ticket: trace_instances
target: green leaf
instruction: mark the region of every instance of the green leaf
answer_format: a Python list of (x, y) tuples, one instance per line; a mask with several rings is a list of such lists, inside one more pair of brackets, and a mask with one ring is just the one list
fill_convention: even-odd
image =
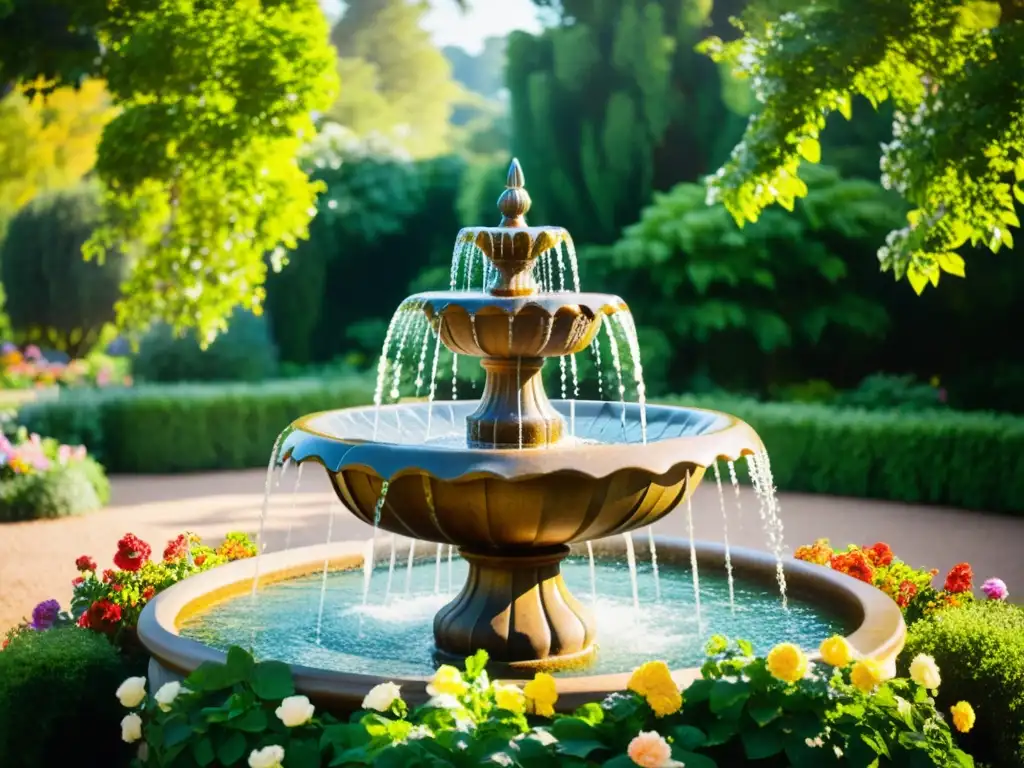
[(999, 25), (1001, 14), (1000, 3), (987, 0), (968, 0), (960, 10), (959, 23), (966, 28), (973, 30), (991, 29)]
[(956, 253), (950, 252), (948, 253), (940, 253), (936, 255), (937, 262), (941, 270), (958, 277), (965, 277), (965, 260)]
[(209, 737), (205, 737), (193, 743), (193, 757), (200, 768), (204, 768), (212, 763), (216, 758), (213, 744)]
[(750, 641), (743, 639), (738, 639), (736, 642), (737, 647), (743, 656), (751, 658), (755, 656), (754, 647)]
[(287, 664), (277, 661), (267, 661), (256, 664), (252, 673), (252, 687), (257, 696), (268, 701), (277, 701), (293, 695), (295, 691), (290, 668)]
[(754, 730), (746, 730), (741, 733), (741, 737), (746, 757), (750, 760), (758, 760), (767, 758), (777, 754), (783, 750), (784, 744), (782, 733), (776, 728), (771, 726)]
[(688, 750), (692, 750), (702, 747), (707, 741), (707, 737), (703, 731), (693, 726), (687, 725), (683, 725), (672, 730), (672, 734), (674, 741), (681, 749)]
[(204, 662), (189, 675), (182, 685), (189, 690), (200, 692), (214, 692), (232, 687), (243, 680), (226, 665), (210, 661)]
[(718, 768), (718, 764), (711, 758), (703, 754), (696, 753), (685, 750), (673, 748), (672, 755), (674, 759), (681, 763), (687, 768)]
[(913, 262), (908, 268), (906, 274), (908, 281), (915, 292), (919, 295), (922, 293), (928, 282), (928, 278)]
[(286, 761), (289, 768), (318, 768), (321, 764), (321, 755), (317, 740), (310, 738), (292, 739), (286, 747)]
[(717, 720), (712, 721), (707, 730), (707, 739), (705, 745), (709, 747), (725, 744), (732, 740), (737, 734), (738, 725), (735, 721)]
[(225, 723), (226, 726), (237, 730), (253, 733), (260, 733), (266, 730), (268, 726), (268, 719), (266, 711), (260, 708), (252, 708), (247, 711), (238, 718), (230, 720)]
[(1014, 196), (1019, 203), (1024, 203), (1024, 192), (1019, 185), (1015, 184), (1013, 187), (1013, 192)]
[(821, 158), (821, 149), (820, 144), (817, 139), (810, 137), (806, 137), (800, 141), (797, 147), (798, 154), (811, 163), (819, 163)]
[(488, 661), (488, 655), (485, 650), (480, 649), (472, 656), (467, 658), (465, 662), (465, 678), (470, 681), (475, 680), (484, 670)]
[(571, 739), (569, 740), (559, 740), (555, 746), (558, 753), (563, 755), (585, 759), (589, 757), (593, 752), (607, 748), (603, 742), (595, 740), (581, 740)]
[(744, 701), (750, 697), (750, 684), (744, 681), (716, 680), (712, 686), (709, 705), (712, 712), (716, 714), (720, 714), (734, 706), (739, 702)]
[(187, 741), (192, 736), (193, 730), (187, 723), (179, 720), (175, 720), (165, 724), (163, 732), (163, 747), (170, 748)]
[(234, 731), (217, 747), (217, 758), (220, 763), (225, 766), (232, 766), (243, 757), (246, 751), (247, 744), (246, 739), (241, 732)]
[(232, 646), (228, 649), (226, 663), (227, 670), (241, 682), (248, 682), (251, 676), (255, 665), (253, 657), (246, 651), (242, 648), (238, 646)]
[(750, 716), (759, 727), (765, 726), (778, 718), (782, 715), (782, 708), (777, 704), (769, 702), (765, 702), (757, 704), (751, 703), (747, 710)]
[(600, 736), (598, 730), (589, 723), (574, 717), (562, 717), (555, 720), (550, 728), (551, 732), (559, 741), (576, 740), (599, 740)]
[(575, 717), (585, 722), (595, 725), (601, 723), (604, 719), (604, 710), (595, 702), (589, 702), (577, 708), (574, 714)]
[(636, 763), (630, 758), (624, 754), (613, 757), (602, 764), (602, 768), (636, 768)]
[(685, 690), (684, 695), (684, 699), (687, 704), (697, 704), (708, 700), (710, 696), (711, 691), (714, 681), (701, 678), (690, 684)]

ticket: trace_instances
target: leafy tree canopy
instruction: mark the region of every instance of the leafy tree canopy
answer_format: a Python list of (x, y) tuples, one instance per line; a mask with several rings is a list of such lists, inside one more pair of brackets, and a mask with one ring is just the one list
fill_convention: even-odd
[(743, 138), (723, 167), (709, 180), (709, 198), (722, 201), (738, 222), (753, 221), (774, 201), (789, 209), (808, 189), (797, 173), (803, 160), (818, 162), (820, 155), (819, 134), (829, 113), (838, 112), (849, 119), (852, 97), (862, 95), (876, 106), (890, 100), (894, 108), (892, 140), (883, 146), (881, 176), (883, 185), (902, 194), (912, 204), (905, 227), (891, 231), (877, 255), (883, 270), (908, 280), (918, 294), (930, 283), (937, 285), (942, 272), (964, 277), (964, 259), (956, 252), (967, 244), (984, 244), (994, 252), (1013, 245), (1012, 227), (1020, 226), (1013, 199), (1024, 202), (1024, 1), (1018, 0), (763, 0), (753, 3), (738, 23), (744, 37), (728, 43), (713, 38), (704, 47), (714, 58), (732, 66), (737, 74), (749, 79), (759, 103)]
[(314, 0), (0, 0), (0, 82), (28, 84), (28, 94), (80, 83), (86, 76), (104, 79), (119, 114), (105, 127), (95, 168), (106, 189), (104, 221), (83, 249), (87, 258), (99, 258), (130, 243), (131, 266), (117, 309), (118, 320), (128, 328), (142, 328), (159, 318), (179, 329), (194, 328), (207, 340), (225, 327), (226, 318), (237, 304), (259, 312), (267, 266), (263, 255), (278, 246), (292, 247), (305, 235), (319, 186), (309, 180), (295, 159), (303, 142), (315, 133), (311, 113), (328, 108), (336, 90), (335, 62), (323, 13)]

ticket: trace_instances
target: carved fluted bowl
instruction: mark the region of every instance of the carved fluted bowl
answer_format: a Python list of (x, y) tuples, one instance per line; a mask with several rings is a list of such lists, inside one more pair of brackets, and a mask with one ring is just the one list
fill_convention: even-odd
[(341, 502), (361, 519), (372, 526), (386, 481), (388, 486), (379, 510), (379, 526), (386, 531), (422, 540), (452, 544), (474, 551), (524, 552), (622, 533), (653, 523), (686, 500), (698, 485), (706, 467), (719, 458), (734, 459), (764, 450), (758, 435), (746, 423), (727, 414), (699, 409), (648, 404), (646, 411), (646, 443), (643, 439), (639, 405), (598, 401), (551, 401), (566, 420), (568, 437), (551, 447), (523, 450), (467, 449), (464, 420), (478, 406), (474, 400), (355, 408), (314, 414), (295, 421), (283, 439), (280, 456), (299, 462), (314, 460), (326, 467)]
[(587, 348), (599, 332), (603, 318), (628, 309), (626, 303), (618, 296), (595, 293), (546, 293), (520, 297), (499, 297), (484, 293), (462, 292), (427, 292), (408, 297), (406, 304), (420, 305), (435, 329), (439, 329), (442, 341), (447, 348), (458, 354), (476, 357), (524, 358), (551, 357), (575, 354)]

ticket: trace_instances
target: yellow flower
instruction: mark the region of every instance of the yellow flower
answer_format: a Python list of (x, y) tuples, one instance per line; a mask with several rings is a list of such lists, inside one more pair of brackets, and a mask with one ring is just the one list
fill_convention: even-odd
[(852, 650), (847, 641), (841, 636), (837, 635), (823, 641), (819, 649), (822, 660), (827, 664), (834, 667), (842, 668), (848, 665), (852, 660), (853, 655)]
[(941, 685), (941, 678), (939, 669), (933, 657), (925, 654), (918, 654), (913, 660), (909, 668), (910, 674), (912, 680), (925, 688), (935, 690)]
[(458, 697), (466, 692), (467, 686), (458, 669), (449, 665), (442, 665), (437, 670), (431, 682), (426, 689), (429, 696), (448, 695)]
[(663, 717), (677, 712), (681, 708), (683, 701), (682, 696), (676, 683), (672, 678), (668, 666), (662, 661), (654, 661), (643, 664), (633, 672), (628, 685), (628, 689), (644, 697), (647, 702), (657, 717)]
[(869, 658), (858, 661), (855, 663), (851, 672), (851, 681), (853, 685), (863, 692), (869, 693), (878, 685), (884, 681), (887, 677), (885, 670), (876, 660)]
[(774, 647), (767, 656), (767, 668), (771, 675), (780, 680), (792, 683), (801, 680), (806, 674), (808, 670), (808, 660), (799, 647), (790, 643), (783, 643)]
[(506, 685), (500, 684), (495, 684), (494, 689), (495, 703), (498, 708), (517, 714), (524, 714), (526, 706), (526, 698), (522, 689), (515, 685), (510, 684)]
[(551, 674), (545, 673), (538, 673), (535, 678), (524, 686), (524, 693), (527, 698), (527, 705), (530, 712), (539, 716), (550, 717), (554, 716), (554, 705), (558, 698), (555, 681)]
[(971, 705), (965, 701), (961, 701), (954, 705), (951, 710), (954, 725), (959, 732), (966, 733), (972, 729), (975, 723), (976, 718), (975, 713)]

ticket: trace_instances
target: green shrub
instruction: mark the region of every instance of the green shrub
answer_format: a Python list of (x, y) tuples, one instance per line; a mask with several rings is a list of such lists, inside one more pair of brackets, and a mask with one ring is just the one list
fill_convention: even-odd
[(962, 747), (982, 763), (990, 764), (996, 768), (1016, 768), (1024, 764), (1024, 611), (1016, 606), (989, 602), (944, 612), (931, 619), (916, 623), (909, 632), (906, 647), (900, 659), (904, 671), (916, 654), (923, 653), (934, 657), (941, 671), (942, 681), (937, 698), (937, 706), (946, 713), (957, 701), (968, 700), (977, 714), (976, 724), (971, 733), (957, 737)]
[(19, 413), (19, 421), (32, 430), (56, 437), (65, 442), (84, 443), (111, 473), (159, 473), (252, 468), (266, 465), (275, 438), (292, 420), (311, 412), (365, 404), (371, 401), (373, 385), (369, 379), (353, 378), (328, 380), (298, 379), (249, 384), (142, 385), (117, 391), (74, 390), (54, 401), (27, 404)]
[(194, 335), (175, 336), (169, 327), (162, 325), (155, 328), (144, 338), (132, 364), (134, 377), (140, 381), (162, 383), (220, 381), (258, 381), (274, 376), (277, 369), (277, 350), (271, 337), (267, 318), (236, 310), (230, 321), (229, 330), (217, 338), (206, 350), (202, 350)]
[(12, 219), (0, 250), (0, 279), (7, 287), (6, 312), (14, 332), (30, 341), (44, 342), (65, 351), (72, 357), (79, 357), (95, 343), (104, 325), (114, 320), (114, 305), (120, 294), (120, 286), (126, 271), (126, 261), (120, 254), (109, 254), (103, 264), (84, 261), (81, 249), (99, 221), (100, 211), (99, 192), (96, 186), (86, 183), (70, 189), (40, 196), (20, 210)]
[(65, 466), (57, 466), (44, 473), (17, 475), (10, 479), (0, 481), (0, 522), (55, 518), (78, 515), (98, 510), (109, 501), (110, 486), (102, 467), (89, 457), (79, 462)]
[(121, 741), (118, 724), (124, 713), (114, 693), (128, 672), (120, 656), (105, 637), (75, 627), (41, 632), (25, 632), (14, 638), (6, 649), (0, 652), (0, 764), (6, 768), (40, 768), (44, 766), (83, 765), (111, 767), (127, 765), (131, 749)]
[(835, 405), (871, 409), (894, 409), (902, 411), (916, 411), (942, 409), (945, 405), (942, 400), (942, 390), (929, 384), (916, 381), (913, 376), (905, 375), (875, 374), (865, 378), (856, 388), (838, 393), (831, 403)]

